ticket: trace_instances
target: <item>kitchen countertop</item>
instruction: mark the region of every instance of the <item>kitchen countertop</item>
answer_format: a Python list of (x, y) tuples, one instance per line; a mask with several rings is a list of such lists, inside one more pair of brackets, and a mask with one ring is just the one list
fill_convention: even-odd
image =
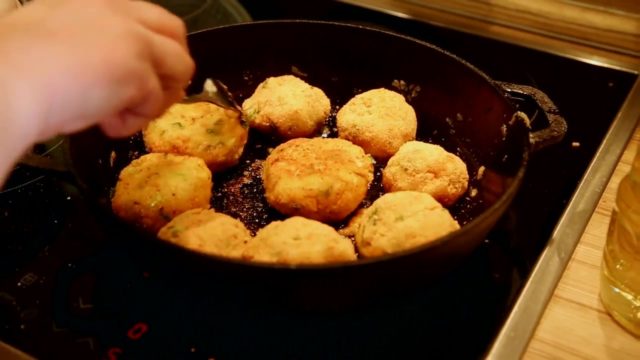
[[(407, 17), (443, 25), (457, 29), (574, 57), (598, 64), (620, 64), (624, 68), (640, 69), (640, 15), (576, 5), (576, 2), (544, 0), (546, 5), (562, 7), (565, 15), (549, 16), (534, 13), (538, 10), (529, 1), (509, 0), (497, 2), (456, 0), (452, 1), (378, 0), (349, 0), (344, 2)], [(615, 145), (625, 149), (620, 159), (610, 159), (615, 169), (600, 198), (575, 248), (558, 246), (547, 254), (553, 267), (539, 269), (537, 276), (552, 278), (554, 270), (561, 270), (567, 260), (567, 265), (550, 296), (531, 296), (545, 307), (531, 339), (523, 350), (524, 359), (574, 358), (585, 359), (640, 359), (640, 339), (635, 338), (623, 329), (606, 313), (599, 298), (600, 264), (611, 212), (619, 182), (629, 170), (636, 149), (640, 144), (640, 127), (637, 127), (628, 144)], [(521, 341), (522, 333), (515, 332), (504, 335), (504, 344)], [(488, 356), (500, 359), (514, 355), (508, 350), (497, 353), (490, 352)], [(597, 39), (591, 37), (594, 25), (597, 29)], [(637, 122), (638, 112), (635, 108), (634, 117)], [(600, 158), (606, 158), (608, 154), (600, 154)]]

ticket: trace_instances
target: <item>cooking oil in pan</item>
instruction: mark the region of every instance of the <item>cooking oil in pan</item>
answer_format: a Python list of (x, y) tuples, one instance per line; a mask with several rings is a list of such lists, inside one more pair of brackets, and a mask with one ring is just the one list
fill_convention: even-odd
[(604, 251), (601, 274), (601, 298), (607, 310), (618, 322), (633, 334), (640, 337), (640, 150), (635, 157), (631, 171), (620, 183), (609, 227), (608, 236)]

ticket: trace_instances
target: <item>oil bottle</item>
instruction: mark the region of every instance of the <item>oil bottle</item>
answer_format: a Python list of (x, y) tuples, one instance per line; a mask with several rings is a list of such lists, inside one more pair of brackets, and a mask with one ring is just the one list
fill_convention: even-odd
[(640, 338), (640, 149), (638, 149), (633, 162), (631, 171), (621, 180), (617, 193), (608, 230), (601, 269), (601, 283), (600, 296), (605, 307), (615, 320), (636, 336)]

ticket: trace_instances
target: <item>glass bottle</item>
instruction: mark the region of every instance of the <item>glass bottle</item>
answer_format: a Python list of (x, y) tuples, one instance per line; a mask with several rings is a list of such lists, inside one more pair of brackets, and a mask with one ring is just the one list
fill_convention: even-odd
[(607, 236), (601, 269), (601, 283), (600, 296), (605, 307), (615, 320), (636, 336), (640, 337), (640, 149), (638, 149), (632, 165), (632, 169), (621, 181), (618, 189)]

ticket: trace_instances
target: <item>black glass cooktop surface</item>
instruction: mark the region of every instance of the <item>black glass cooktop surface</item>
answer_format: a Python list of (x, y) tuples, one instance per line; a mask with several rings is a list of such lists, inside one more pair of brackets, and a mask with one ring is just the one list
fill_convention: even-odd
[[(299, 5), (284, 1), (266, 2), (256, 0), (242, 2), (254, 19), (307, 18), (353, 22), (383, 28), (431, 42), (467, 60), (496, 80), (534, 86), (547, 94), (555, 102), (568, 124), (568, 132), (563, 142), (532, 154), (525, 179), (511, 207), (477, 250), (458, 267), (436, 280), (362, 301), (347, 309), (318, 311), (274, 303), (261, 303), (250, 293), (229, 295), (216, 286), (215, 281), (203, 274), (183, 272), (172, 263), (158, 263), (143, 242), (127, 241), (100, 219), (100, 215), (74, 184), (72, 175), (22, 165), (16, 167), (0, 195), (0, 340), (40, 359), (130, 358), (135, 359), (208, 359), (265, 358), (288, 359), (341, 358), (479, 358), (487, 351), (560, 217), (637, 76), (631, 74), (493, 40), (333, 2), (321, 2)], [(523, 102), (522, 107), (535, 120), (537, 110)]]

